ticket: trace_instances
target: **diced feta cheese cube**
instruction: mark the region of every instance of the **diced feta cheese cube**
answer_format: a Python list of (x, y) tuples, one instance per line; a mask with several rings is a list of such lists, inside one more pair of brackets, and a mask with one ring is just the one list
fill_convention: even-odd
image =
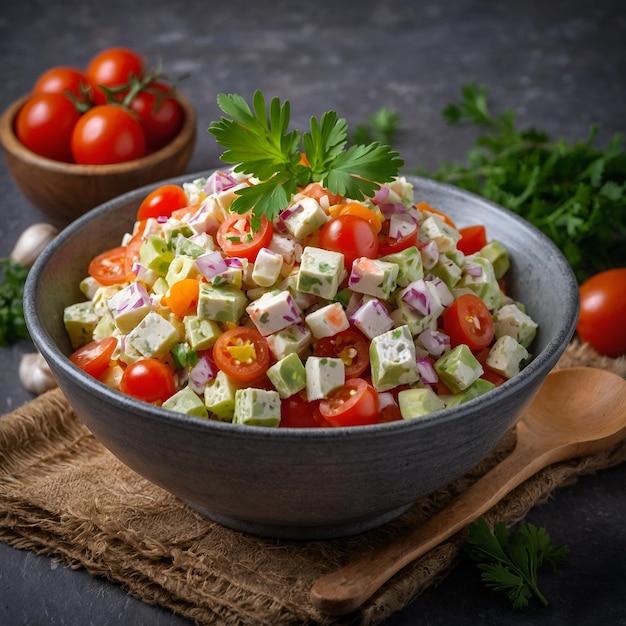
[(329, 300), (335, 296), (344, 271), (344, 255), (334, 251), (330, 251), (310, 246), (303, 249), (296, 287), (301, 292), (316, 295)]
[(346, 330), (350, 325), (345, 312), (340, 303), (334, 302), (320, 308), (305, 317), (305, 323), (312, 333), (314, 337), (318, 339), (324, 337), (332, 336), (343, 330)]
[(297, 287), (299, 272), (299, 268), (294, 268), (279, 284), (279, 289), (284, 290), (288, 290), (291, 294), (294, 301), (300, 310), (304, 311), (320, 301), (320, 296), (315, 295), (310, 293), (306, 293), (298, 290)]
[(76, 349), (92, 341), (94, 330), (98, 324), (99, 318), (94, 309), (92, 302), (87, 301), (77, 303), (67, 306), (64, 310), (64, 323), (66, 331), (69, 336), (72, 348)]
[(127, 338), (130, 344), (144, 357), (158, 357), (163, 356), (168, 353), (179, 340), (179, 333), (177, 328), (163, 317), (155, 312), (150, 312), (145, 316), (133, 330), (128, 333)]
[(303, 196), (291, 204), (281, 213), (280, 218), (292, 236), (298, 239), (304, 238), (323, 226), (328, 221), (329, 217), (324, 211), (320, 205), (314, 198)]
[(370, 259), (366, 257), (361, 257), (354, 260), (352, 266), (352, 270), (348, 282), (348, 287), (354, 291), (370, 295), (384, 300), (388, 299), (396, 287), (396, 281), (400, 267), (396, 263), (391, 263), (377, 259)]
[(201, 318), (213, 320), (219, 322), (237, 322), (243, 314), (245, 310), (248, 300), (245, 294), (238, 288), (232, 285), (222, 285), (216, 286), (208, 284), (200, 284), (197, 314)]
[(259, 426), (276, 427), (280, 424), (281, 407), (281, 403), (278, 391), (253, 388), (246, 388), (244, 389), (238, 389), (235, 393), (235, 407), (233, 419), (233, 423), (254, 426)]
[(488, 366), (506, 378), (511, 378), (519, 373), (521, 364), (524, 361), (530, 356), (526, 348), (519, 343), (512, 337), (508, 335), (504, 335), (498, 338), (489, 351), (486, 361)]
[(531, 317), (524, 312), (515, 304), (506, 304), (496, 311), (493, 317), (494, 323), (494, 331), (496, 339), (506, 335), (513, 337), (519, 343), (526, 348), (528, 348), (536, 336), (536, 332), (538, 325)]
[(307, 398), (308, 402), (325, 398), (331, 393), (342, 386), (345, 382), (345, 367), (343, 361), (339, 358), (309, 356), (305, 364)]
[(268, 292), (252, 302), (245, 308), (251, 320), (262, 335), (266, 336), (279, 331), (302, 321), (302, 315), (288, 291), (279, 291), (275, 292)]
[(116, 327), (123, 333), (129, 333), (152, 309), (152, 303), (149, 295), (145, 288), (141, 283), (133, 282), (126, 287), (114, 294), (107, 302), (107, 306), (113, 317)]
[(297, 262), (299, 262), (302, 251), (302, 247), (290, 234), (280, 233), (275, 231), (272, 235), (272, 238), (268, 246), (270, 250), (282, 256), (284, 261), (287, 265), (292, 266)]
[(365, 335), (371, 340), (371, 339), (392, 329), (394, 324), (386, 306), (376, 298), (371, 298), (366, 296), (356, 308), (350, 316), (349, 321), (353, 324)]
[(276, 359), (281, 359), (292, 353), (298, 354), (300, 356), (304, 356), (310, 347), (312, 339), (311, 331), (306, 327), (299, 325), (293, 325), (266, 337), (270, 350)]
[(257, 257), (255, 261), (251, 276), (253, 281), (258, 285), (264, 287), (271, 287), (278, 280), (284, 261), (282, 255), (272, 251), (267, 248), (261, 248), (258, 253)]
[(419, 238), (424, 243), (431, 240), (435, 242), (440, 253), (444, 253), (453, 248), (460, 238), (459, 232), (446, 223), (438, 215), (430, 215), (422, 221), (419, 230)]
[(227, 214), (223, 207), (218, 203), (217, 199), (213, 194), (205, 198), (199, 208), (189, 219), (189, 225), (195, 233), (215, 233), (220, 225), (226, 218)]
[(232, 422), (235, 408), (235, 395), (239, 387), (238, 383), (219, 369), (215, 378), (206, 385), (204, 393), (204, 401), (207, 409), (221, 421)]
[(415, 348), (412, 336), (408, 326), (404, 325), (377, 336), (371, 340), (369, 351), (373, 386), (379, 391), (385, 391), (403, 384), (410, 384), (420, 379), (417, 367)]

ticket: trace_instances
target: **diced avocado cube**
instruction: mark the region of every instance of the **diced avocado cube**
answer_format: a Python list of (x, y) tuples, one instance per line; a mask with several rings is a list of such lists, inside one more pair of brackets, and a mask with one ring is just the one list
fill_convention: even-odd
[(71, 345), (75, 349), (89, 343), (93, 338), (93, 333), (98, 323), (99, 318), (94, 309), (93, 303), (90, 301), (76, 303), (68, 306), (64, 310), (64, 325), (70, 339)]
[[(491, 312), (501, 305), (502, 293), (494, 272), (493, 266), (488, 259), (477, 254), (466, 256), (463, 266), (463, 276), (456, 287), (463, 288), (468, 288), (483, 301)], [(475, 271), (476, 275), (470, 273), (470, 267)]]
[(306, 327), (299, 325), (292, 325), (284, 329), (266, 337), (270, 350), (276, 359), (281, 359), (293, 352), (303, 357), (309, 349), (312, 339), (311, 331)]
[(373, 296), (384, 300), (388, 299), (397, 286), (397, 279), (399, 268), (397, 264), (377, 259), (372, 259), (365, 257), (361, 257), (354, 260), (348, 282), (348, 287), (356, 292)]
[(340, 281), (344, 271), (344, 255), (338, 252), (308, 246), (303, 249), (296, 287), (298, 291), (319, 296), (331, 300), (336, 295)]
[(492, 240), (480, 250), (479, 254), (490, 261), (493, 266), (496, 279), (502, 278), (508, 270), (510, 266), (510, 258), (508, 250), (497, 240)]
[(169, 266), (165, 278), (166, 282), (170, 287), (174, 284), (184, 279), (198, 277), (199, 272), (195, 264), (195, 259), (189, 256), (175, 256)]
[(508, 335), (504, 335), (498, 338), (489, 351), (486, 361), (488, 366), (505, 377), (509, 379), (518, 374), (521, 368), (521, 364), (528, 359), (530, 355), (526, 348), (519, 343), (512, 337)]
[(299, 356), (295, 353), (291, 353), (273, 365), (267, 370), (267, 374), (270, 380), (278, 392), (281, 398), (287, 398), (306, 387), (306, 373), (304, 365)]
[(441, 279), (450, 290), (457, 286), (463, 275), (463, 271), (453, 260), (446, 256), (440, 256), (437, 262), (433, 268), (429, 272)]
[(180, 237), (191, 237), (194, 233), (193, 229), (187, 224), (173, 218), (170, 218), (163, 224), (162, 229), (165, 240), (168, 244), (170, 244)]
[(152, 292), (158, 295), (163, 295), (167, 293), (169, 286), (165, 278), (160, 276), (155, 282), (152, 286)]
[(411, 384), (419, 379), (416, 358), (415, 347), (410, 329), (406, 324), (372, 338), (369, 351), (373, 386), (379, 391), (385, 391), (403, 384)]
[(186, 256), (195, 259), (206, 253), (206, 249), (184, 236), (178, 236), (174, 243), (174, 248), (175, 256)]
[(461, 404), (482, 395), (495, 388), (494, 384), (482, 378), (479, 378), (462, 392), (441, 397), (446, 407), (450, 408)]
[(208, 284), (201, 284), (199, 294), (197, 314), (201, 318), (213, 320), (219, 322), (237, 322), (244, 313), (248, 300), (244, 292), (233, 285), (225, 285), (215, 286)]
[(396, 282), (399, 287), (405, 287), (410, 283), (424, 277), (422, 257), (417, 247), (413, 246), (401, 251), (381, 257), (381, 260), (398, 265), (399, 268)]
[(149, 312), (127, 336), (128, 341), (143, 357), (159, 357), (163, 356), (169, 352), (179, 340), (179, 334), (177, 328), (162, 316), (155, 312)]
[(466, 344), (460, 344), (439, 358), (434, 365), (436, 371), (443, 383), (454, 393), (458, 393), (465, 390), (481, 376), (484, 370), (479, 362)]
[(99, 340), (103, 339), (112, 335), (116, 330), (115, 324), (111, 313), (107, 310), (100, 318), (94, 329), (92, 334), (93, 340)]
[(161, 276), (165, 276), (170, 264), (174, 258), (174, 253), (169, 249), (166, 240), (156, 235), (149, 235), (147, 239), (141, 246), (139, 256), (140, 260), (140, 264), (147, 268), (156, 272)]
[(536, 332), (538, 325), (535, 321), (515, 304), (506, 304), (496, 311), (493, 317), (494, 323), (494, 332), (497, 339), (507, 334), (517, 340), (523, 347), (528, 348), (536, 336)]
[(204, 395), (204, 401), (207, 409), (221, 421), (231, 422), (233, 418), (235, 406), (235, 393), (239, 387), (235, 380), (231, 378), (219, 369), (215, 378), (206, 385)]
[(233, 419), (233, 423), (254, 426), (276, 427), (280, 424), (281, 410), (281, 404), (280, 397), (277, 391), (252, 388), (247, 388), (243, 389), (238, 389), (235, 393), (235, 407)]
[(184, 387), (162, 403), (162, 407), (174, 411), (192, 416), (207, 418), (208, 415), (207, 408), (200, 397), (188, 387)]
[(400, 391), (398, 394), (398, 402), (402, 418), (407, 419), (418, 418), (446, 407), (443, 402), (432, 389), (425, 387), (423, 388), (414, 388)]
[(206, 350), (212, 348), (222, 331), (218, 323), (212, 320), (205, 319), (192, 315), (183, 317), (183, 322), (185, 330), (185, 338), (194, 350)]
[(312, 401), (322, 399), (326, 397), (345, 383), (345, 366), (343, 362), (340, 358), (310, 356), (306, 361), (305, 369), (306, 373), (306, 380), (307, 400)]

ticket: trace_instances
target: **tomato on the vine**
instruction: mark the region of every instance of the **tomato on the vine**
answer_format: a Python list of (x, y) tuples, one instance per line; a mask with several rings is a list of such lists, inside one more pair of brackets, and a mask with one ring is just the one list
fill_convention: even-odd
[(453, 347), (462, 344), (467, 344), (470, 349), (474, 351), (481, 350), (486, 347), (492, 342), (494, 335), (494, 325), (491, 313), (481, 298), (473, 294), (466, 293), (459, 296), (445, 311), (443, 315), (443, 325), (445, 333), (449, 335)]
[(85, 372), (96, 378), (100, 378), (108, 368), (114, 351), (118, 342), (115, 337), (107, 337), (103, 339), (93, 341), (79, 348), (70, 356), (70, 360)]
[(580, 312), (576, 330), (581, 340), (589, 344), (600, 354), (614, 358), (626, 353), (626, 268), (615, 268), (606, 270), (592, 276), (580, 285)]
[(373, 424), (378, 421), (379, 411), (378, 393), (374, 387), (361, 378), (352, 378), (346, 380), (345, 384), (320, 402), (319, 410), (323, 418), (335, 426), (351, 426)]
[(82, 115), (75, 125), (72, 133), (71, 144), (72, 153), (76, 162), (80, 164), (110, 164), (123, 162), (143, 157), (146, 152), (145, 135), (140, 123), (132, 114), (117, 104), (95, 106)]
[(271, 241), (273, 233), (273, 226), (265, 216), (261, 217), (260, 229), (253, 232), (251, 228), (249, 214), (244, 215), (232, 214), (219, 226), (216, 236), (218, 244), (228, 256), (243, 257), (251, 261), (255, 260), (261, 248), (267, 247)]
[(89, 88), (89, 81), (85, 73), (80, 69), (68, 66), (56, 66), (47, 70), (40, 75), (33, 86), (32, 94), (53, 93), (69, 93), (79, 100), (84, 100)]
[(314, 354), (321, 357), (325, 357), (341, 358), (344, 363), (346, 378), (360, 377), (369, 365), (369, 340), (357, 330), (349, 328), (334, 335), (329, 337), (324, 337), (318, 340), (314, 349)]
[(245, 382), (251, 382), (263, 375), (268, 370), (270, 359), (269, 347), (267, 341), (258, 330), (249, 327), (239, 326), (226, 331), (219, 336), (213, 348), (213, 359), (216, 365), (226, 374), (237, 380)]
[(164, 363), (154, 358), (142, 358), (126, 366), (120, 382), (120, 390), (127, 395), (151, 403), (162, 403), (176, 392), (176, 385), (173, 370)]
[(366, 219), (351, 214), (343, 214), (329, 220), (322, 228), (319, 233), (319, 247), (329, 250), (343, 253), (345, 267), (350, 268), (355, 259), (361, 257), (375, 258), (378, 251), (378, 236), (375, 230)]
[(171, 184), (165, 184), (159, 186), (147, 195), (142, 201), (138, 210), (136, 220), (141, 221), (151, 217), (156, 218), (164, 216), (169, 218), (175, 210), (186, 207), (188, 203), (187, 195), (183, 188), (179, 185)]
[(41, 93), (30, 97), (18, 112), (15, 121), (15, 132), (19, 141), (32, 151), (42, 156), (59, 161), (72, 162), (71, 141), (74, 129), (82, 116), (70, 99), (62, 93)]
[(146, 147), (148, 152), (153, 152), (165, 146), (176, 137), (182, 126), (184, 116), (182, 106), (173, 94), (172, 88), (162, 82), (154, 82), (149, 84), (135, 95), (128, 106), (136, 113), (142, 125), (146, 138)]
[(101, 51), (91, 58), (87, 65), (86, 74), (93, 89), (93, 99), (98, 104), (106, 103), (106, 94), (97, 87), (101, 85), (110, 88), (120, 87), (128, 83), (132, 77), (142, 78), (145, 70), (144, 58), (136, 52), (126, 47), (112, 47)]

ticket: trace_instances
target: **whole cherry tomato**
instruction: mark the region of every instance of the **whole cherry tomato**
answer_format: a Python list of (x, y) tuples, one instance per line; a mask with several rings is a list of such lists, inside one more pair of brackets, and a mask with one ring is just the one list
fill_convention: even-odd
[(152, 403), (162, 403), (176, 392), (174, 373), (166, 364), (154, 358), (142, 358), (129, 365), (125, 370), (120, 382), (120, 390), (124, 393), (135, 398)]
[(188, 199), (184, 190), (180, 185), (170, 184), (166, 184), (158, 187), (147, 195), (140, 205), (137, 215), (137, 220), (141, 221), (151, 217), (156, 218), (161, 216), (170, 217), (175, 210), (188, 206)]
[(71, 150), (76, 162), (82, 164), (110, 164), (123, 162), (142, 157), (146, 154), (145, 136), (140, 123), (131, 113), (120, 106), (112, 104), (95, 106), (80, 117), (73, 130), (71, 142)]
[(113, 88), (121, 87), (129, 82), (132, 76), (142, 79), (145, 69), (145, 65), (143, 57), (135, 51), (125, 47), (115, 47), (102, 50), (91, 59), (87, 66), (86, 75), (94, 90), (93, 99), (98, 104), (106, 103), (106, 96), (102, 90), (98, 89), (98, 85)]
[(580, 285), (580, 313), (576, 330), (581, 340), (590, 344), (598, 353), (614, 358), (626, 353), (626, 268), (616, 268), (601, 272), (592, 276)]
[(18, 140), (32, 151), (42, 156), (59, 161), (71, 162), (73, 160), (71, 146), (71, 138), (75, 127), (81, 115), (69, 98), (61, 93), (44, 93), (31, 96), (18, 112), (15, 121), (15, 130)]
[(53, 93), (70, 93), (79, 100), (85, 100), (85, 95), (89, 88), (89, 80), (84, 72), (76, 68), (68, 66), (56, 66), (47, 70), (40, 75), (33, 86), (32, 94)]
[(343, 253), (345, 267), (349, 269), (356, 258), (362, 257), (375, 258), (378, 250), (378, 236), (375, 230), (366, 219), (350, 214), (343, 214), (329, 220), (321, 229), (319, 235), (319, 241), (320, 247), (329, 250)]

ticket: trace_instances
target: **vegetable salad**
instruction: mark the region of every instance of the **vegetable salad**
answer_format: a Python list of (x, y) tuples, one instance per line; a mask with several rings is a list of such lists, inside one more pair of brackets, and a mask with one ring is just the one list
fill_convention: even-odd
[(80, 287), (85, 299), (64, 309), (64, 322), (73, 347), (72, 361), (106, 384), (132, 396), (191, 416), (257, 426), (319, 427), (363, 425), (419, 417), (475, 398), (516, 375), (528, 361), (537, 326), (521, 304), (506, 296), (505, 280), (510, 258), (502, 243), (489, 239), (481, 224), (458, 230), (444, 210), (415, 200), (413, 186), (401, 175), (382, 185), (371, 198), (356, 200), (335, 195), (316, 182), (300, 187), (274, 219), (231, 212), (238, 191), (260, 184), (255, 178), (234, 169), (217, 170), (206, 178), (158, 188), (141, 203), (133, 231), (125, 234), (119, 246), (94, 258)]

